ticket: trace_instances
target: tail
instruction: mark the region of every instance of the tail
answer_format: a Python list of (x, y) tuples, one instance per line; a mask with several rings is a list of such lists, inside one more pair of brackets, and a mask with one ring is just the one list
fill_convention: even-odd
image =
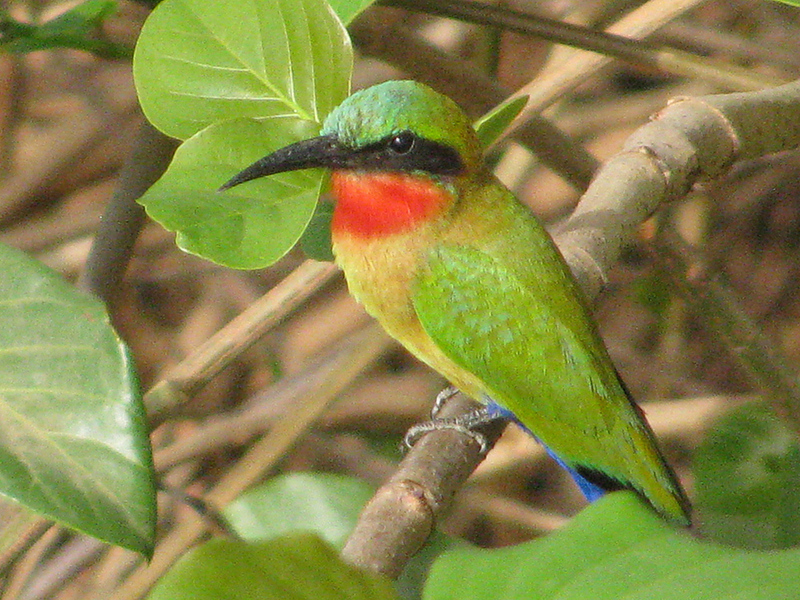
[[(626, 385), (617, 371), (617, 378), (631, 406), (638, 416), (641, 434), (646, 438), (644, 447), (649, 447), (653, 455), (653, 460), (661, 467), (657, 472), (652, 471), (642, 472), (638, 482), (649, 482), (648, 486), (627, 482), (622, 482), (623, 487), (631, 489), (640, 495), (664, 517), (673, 523), (685, 526), (691, 525), (691, 504), (677, 477), (665, 459), (656, 441), (655, 435), (650, 426), (642, 409), (633, 399)], [(600, 474), (601, 479), (605, 476)]]
[[(587, 500), (592, 503), (608, 493), (625, 489), (633, 490), (667, 520), (678, 525), (687, 526), (691, 524), (691, 505), (677, 478), (658, 448), (654, 434), (648, 423), (642, 410), (633, 400), (622, 380), (618, 377), (622, 389), (639, 418), (637, 431), (642, 437), (640, 447), (651, 453), (650, 460), (636, 462), (642, 467), (630, 481), (618, 479), (589, 465), (568, 462), (555, 453), (524, 425), (516, 417), (512, 412), (487, 397), (487, 409), (491, 412), (513, 421), (543, 445), (548, 454), (563, 468), (570, 474)], [(647, 468), (648, 465), (658, 465), (658, 469)]]

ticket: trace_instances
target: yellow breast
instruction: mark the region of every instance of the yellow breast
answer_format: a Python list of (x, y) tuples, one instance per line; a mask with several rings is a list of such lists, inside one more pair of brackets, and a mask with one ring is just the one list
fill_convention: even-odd
[(480, 381), (459, 367), (448, 358), (425, 332), (414, 310), (412, 300), (414, 283), (422, 256), (420, 248), (420, 237), (427, 237), (418, 228), (414, 233), (401, 234), (368, 240), (364, 240), (341, 233), (334, 234), (333, 247), (337, 262), (344, 271), (350, 292), (365, 308), (368, 313), (379, 321), (386, 331), (419, 359), (428, 365), (465, 393), (480, 401), (483, 394), (483, 386)]

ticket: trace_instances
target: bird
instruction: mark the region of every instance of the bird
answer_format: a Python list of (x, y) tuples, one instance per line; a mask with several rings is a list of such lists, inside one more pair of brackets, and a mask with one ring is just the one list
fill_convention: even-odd
[(344, 273), (350, 292), (393, 338), (465, 394), (483, 404), (486, 417), (510, 417), (533, 435), (573, 476), (589, 500), (618, 489), (632, 489), (668, 522), (686, 527), (690, 522), (690, 506), (684, 491), (662, 455), (641, 409), (632, 401), (609, 356), (580, 289), (549, 234), (530, 208), (517, 199), (492, 173), (469, 117), (454, 101), (421, 83), (394, 79), (353, 93), (327, 115), (318, 136), (293, 143), (256, 161), (222, 185), (220, 191), (275, 173), (312, 168), (328, 168), (334, 207), (331, 223), (332, 254)]

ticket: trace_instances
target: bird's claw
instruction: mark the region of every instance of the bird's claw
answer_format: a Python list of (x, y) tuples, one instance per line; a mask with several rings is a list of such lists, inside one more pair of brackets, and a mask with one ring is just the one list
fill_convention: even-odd
[(438, 393), (435, 399), (431, 412), (431, 419), (436, 420), (439, 413), (450, 399), (452, 399), (459, 391), (455, 386), (448, 386)]
[[(481, 456), (485, 456), (490, 449), (490, 443), (485, 435), (475, 430), (476, 427), (483, 426), (499, 418), (484, 408), (453, 418), (435, 418), (429, 421), (411, 427), (404, 438), (404, 445), (409, 449), (427, 433), (442, 430), (452, 430), (463, 434), (471, 438), (479, 445)], [(437, 402), (442, 395), (455, 388), (448, 388), (437, 397)], [(450, 396), (455, 394), (451, 391)]]

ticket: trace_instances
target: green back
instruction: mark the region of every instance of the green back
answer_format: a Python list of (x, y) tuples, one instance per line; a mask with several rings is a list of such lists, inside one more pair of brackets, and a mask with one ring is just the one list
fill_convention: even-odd
[(503, 198), (489, 199), (495, 220), (494, 234), (465, 242), (445, 242), (430, 249), (413, 297), (414, 308), (426, 332), (454, 363), (478, 377), (485, 385), (484, 394), (506, 408), (571, 467), (589, 468), (641, 492), (665, 517), (686, 523), (685, 498), (657, 450), (650, 430), (624, 390), (566, 266), (545, 231), (529, 211), (498, 185), (482, 192), (482, 203), (488, 202), (485, 196), (499, 195)]

